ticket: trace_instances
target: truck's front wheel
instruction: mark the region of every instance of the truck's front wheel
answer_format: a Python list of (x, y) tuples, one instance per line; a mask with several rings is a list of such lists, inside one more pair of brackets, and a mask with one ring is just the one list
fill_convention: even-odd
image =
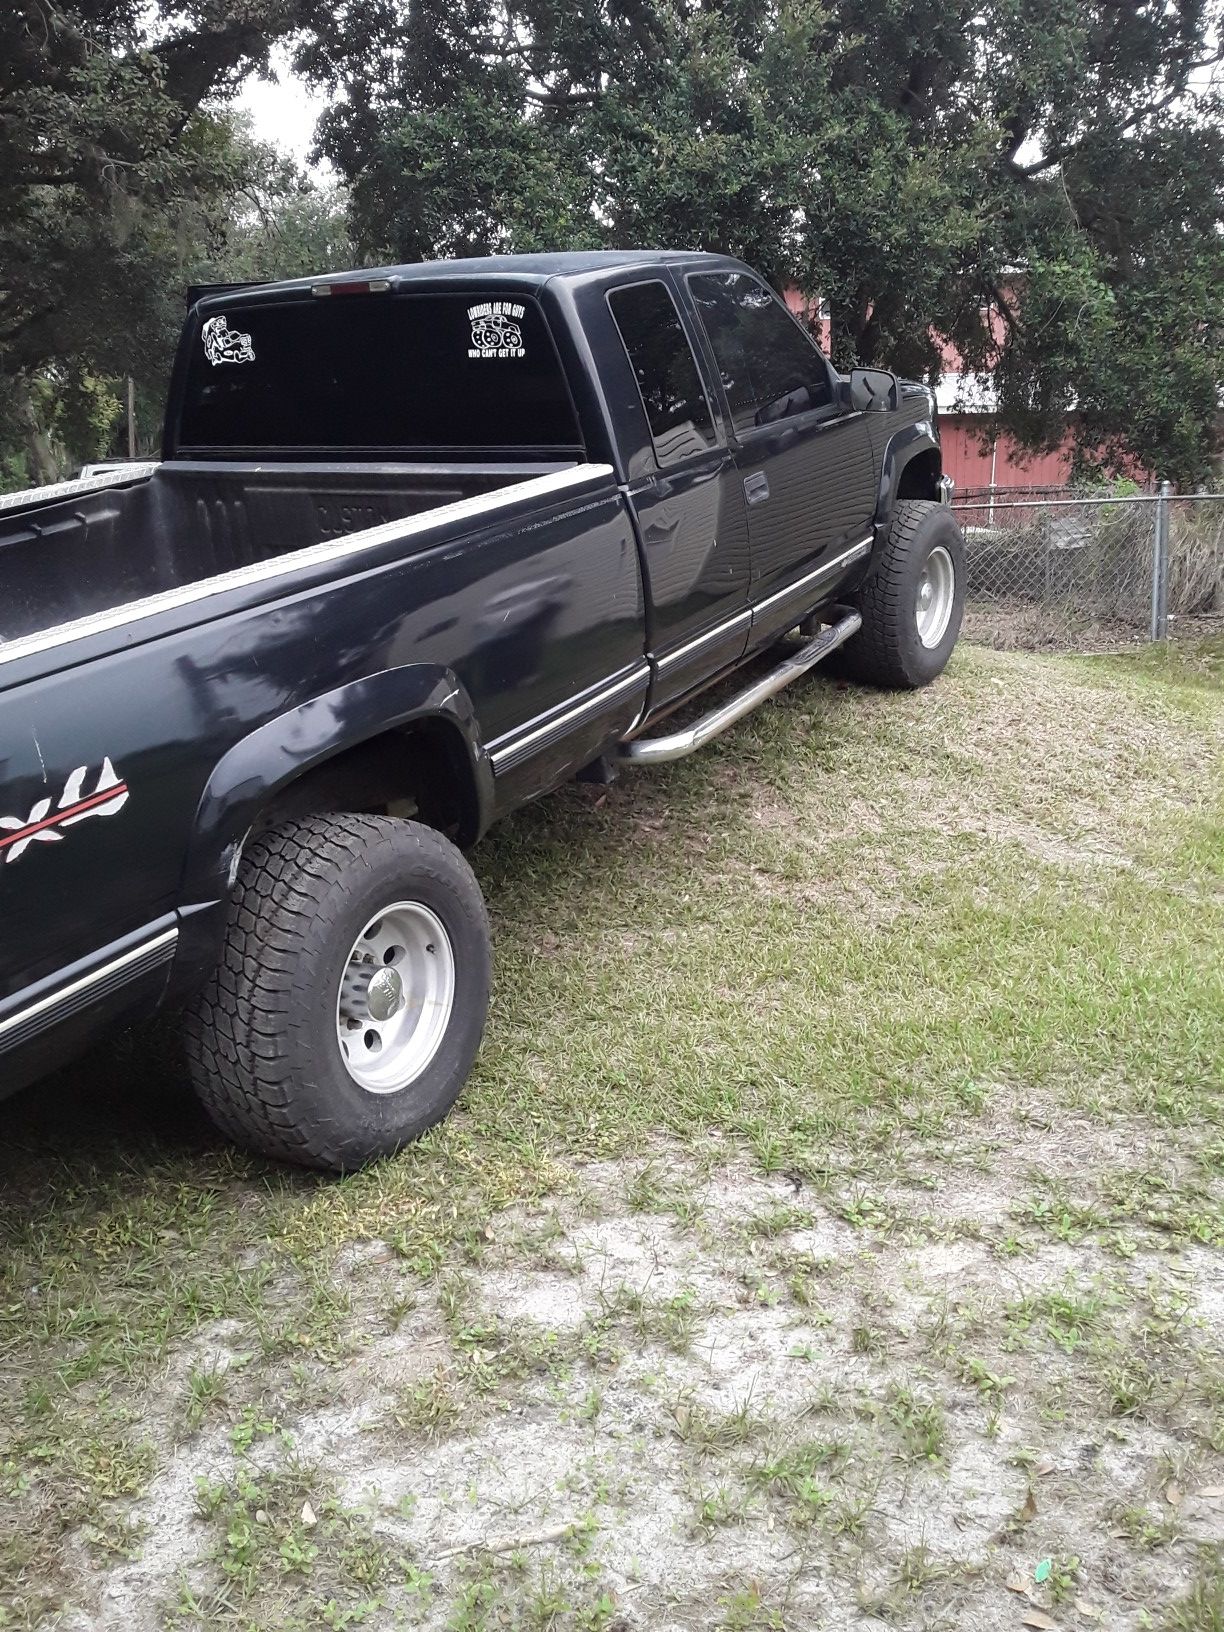
[(932, 501), (898, 500), (889, 534), (856, 598), (863, 622), (860, 631), (837, 653), (837, 667), (849, 677), (877, 685), (902, 689), (922, 687), (942, 673), (954, 647), (962, 621), (965, 585), (964, 545), (960, 529), (947, 507)]
[(208, 1113), (228, 1136), (264, 1154), (306, 1166), (344, 1172), (397, 1149), (446, 1116), (467, 1077), (479, 1044), (488, 1006), (491, 961), (488, 923), (479, 887), (463, 856), (443, 836), (417, 823), (359, 814), (298, 820), (260, 834), (248, 846), (231, 906), (223, 956), (188, 1020), (188, 1053), (194, 1085)]

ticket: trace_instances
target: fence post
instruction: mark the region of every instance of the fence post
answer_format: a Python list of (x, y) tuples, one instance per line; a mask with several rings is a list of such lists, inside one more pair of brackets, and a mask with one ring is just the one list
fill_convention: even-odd
[(1165, 640), (1167, 633), (1169, 506), (1171, 483), (1166, 480), (1160, 483), (1155, 506), (1153, 548), (1150, 640), (1155, 641)]

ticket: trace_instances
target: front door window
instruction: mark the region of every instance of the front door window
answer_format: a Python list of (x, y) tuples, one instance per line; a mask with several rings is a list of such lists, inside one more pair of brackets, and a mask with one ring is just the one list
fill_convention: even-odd
[(778, 298), (755, 278), (738, 272), (691, 275), (688, 285), (702, 318), (717, 363), (736, 435), (741, 437), (753, 428), (814, 410), (833, 410), (836, 400), (832, 372), (826, 360)]

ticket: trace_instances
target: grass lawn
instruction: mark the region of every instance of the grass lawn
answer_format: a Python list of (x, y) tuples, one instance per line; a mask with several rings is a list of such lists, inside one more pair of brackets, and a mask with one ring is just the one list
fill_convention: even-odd
[(603, 1628), (1224, 1629), (1224, 641), (1088, 660), (961, 649), (944, 681), (911, 697), (801, 683), (693, 761), (559, 794), (499, 827), (473, 857), (494, 913), (498, 975), (490, 1033), (457, 1115), (402, 1157), (339, 1183), (271, 1168), (225, 1148), (190, 1106), (173, 1062), (142, 1039), (123, 1040), (8, 1104), (0, 1170), (0, 1628)]

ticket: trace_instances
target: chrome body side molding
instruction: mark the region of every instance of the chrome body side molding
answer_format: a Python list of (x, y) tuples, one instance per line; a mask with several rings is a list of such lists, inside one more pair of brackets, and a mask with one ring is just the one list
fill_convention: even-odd
[(0, 1053), (16, 1047), (169, 962), (173, 956), (179, 932), (176, 926), (163, 931), (72, 981), (54, 989), (37, 1000), (20, 1008), (0, 1022)]
[(650, 677), (649, 666), (642, 662), (623, 676), (570, 701), (558, 710), (529, 722), (523, 727), (489, 744), (488, 751), (495, 775), (505, 774), (570, 731), (594, 720), (637, 693), (645, 693)]
[(775, 592), (753, 606), (752, 610), (755, 617), (791, 600), (801, 601), (824, 580), (845, 569), (870, 553), (874, 545), (874, 533), (860, 540), (795, 582)]

